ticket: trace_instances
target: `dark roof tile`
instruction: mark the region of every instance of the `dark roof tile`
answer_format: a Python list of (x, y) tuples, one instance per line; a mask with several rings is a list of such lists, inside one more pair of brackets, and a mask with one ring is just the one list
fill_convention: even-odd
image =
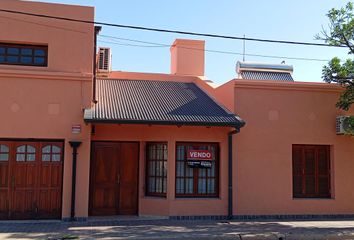
[(218, 104), (207, 94), (194, 83), (188, 83), (165, 81), (137, 80), (105, 79), (99, 79), (97, 82), (96, 94), (98, 102), (90, 109), (85, 109), (85, 121), (90, 122), (130, 123), (151, 124), (182, 125), (221, 126), (242, 127), (244, 124), (243, 120)]

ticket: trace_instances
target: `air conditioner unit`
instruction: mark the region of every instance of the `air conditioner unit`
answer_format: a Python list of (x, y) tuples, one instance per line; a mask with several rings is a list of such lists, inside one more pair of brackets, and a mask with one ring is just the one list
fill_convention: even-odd
[(111, 52), (110, 48), (108, 48), (100, 47), (98, 53), (98, 72), (110, 72), (111, 70)]
[(337, 116), (336, 119), (336, 134), (341, 135), (346, 133), (350, 131), (349, 121), (348, 123), (347, 119), (351, 118), (348, 116)]

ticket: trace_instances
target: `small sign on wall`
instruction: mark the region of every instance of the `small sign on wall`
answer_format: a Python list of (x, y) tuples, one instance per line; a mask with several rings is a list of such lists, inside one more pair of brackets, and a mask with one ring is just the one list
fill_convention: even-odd
[(73, 134), (77, 134), (81, 133), (81, 125), (79, 124), (75, 124), (77, 125), (72, 125), (72, 132)]

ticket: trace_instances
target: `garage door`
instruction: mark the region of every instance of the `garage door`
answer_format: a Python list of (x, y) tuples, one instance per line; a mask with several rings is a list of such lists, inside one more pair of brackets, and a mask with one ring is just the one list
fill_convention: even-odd
[(61, 217), (62, 182), (63, 160), (63, 143), (58, 141), (0, 141), (0, 219), (57, 219)]

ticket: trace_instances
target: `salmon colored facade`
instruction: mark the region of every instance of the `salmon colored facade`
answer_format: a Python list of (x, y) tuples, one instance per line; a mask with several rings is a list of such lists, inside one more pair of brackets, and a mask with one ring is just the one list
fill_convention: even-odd
[[(88, 198), (79, 197), (88, 195), (89, 164), (90, 152), (90, 127), (84, 123), (81, 110), (90, 106), (92, 87), (92, 68), (94, 31), (93, 26), (89, 24), (75, 23), (6, 13), (2, 12), (0, 20), (1, 29), (0, 34), (1, 43), (36, 44), (48, 46), (48, 67), (9, 65), (0, 65), (0, 83), (1, 101), (0, 105), (3, 112), (1, 119), (0, 135), (2, 139), (10, 140), (33, 139), (59, 140), (65, 142), (63, 172), (61, 217), (66, 218), (70, 216), (71, 183), (72, 167), (72, 152), (68, 141), (79, 140), (83, 142), (78, 156), (77, 188), (76, 197), (81, 200), (76, 205), (76, 212), (78, 216), (87, 216)], [(3, 0), (0, 4), (1, 8), (26, 12), (34, 11), (39, 14), (50, 15), (59, 15), (63, 17), (94, 20), (94, 9), (90, 7), (84, 7), (23, 1)], [(79, 134), (72, 134), (71, 127), (78, 124), (83, 128)], [(6, 208), (8, 199), (2, 199), (2, 210)], [(7, 186), (8, 182), (4, 179), (3, 184)]]
[[(139, 163), (139, 215), (155, 216), (180, 216), (227, 215), (227, 175), (220, 175), (220, 195), (218, 198), (204, 199), (176, 198), (174, 190), (175, 188), (175, 170), (176, 142), (218, 142), (220, 145), (220, 172), (227, 172), (227, 135), (227, 129), (198, 127), (194, 127), (160, 126), (120, 125), (122, 126), (110, 125), (97, 125), (95, 134), (92, 138), (93, 141), (114, 141), (125, 142), (136, 141), (140, 142)], [(146, 155), (145, 151), (147, 142), (167, 142), (168, 151), (167, 170), (167, 195), (165, 198), (151, 197), (145, 195), (145, 167)]]
[[(139, 73), (115, 71), (96, 75), (101, 80), (112, 80), (116, 85), (121, 81), (141, 81), (154, 83), (163, 82), (193, 84), (211, 99), (237, 114), (246, 122), (240, 133), (230, 135), (236, 128), (229, 125), (219, 126), (174, 124), (120, 123), (111, 118), (95, 122), (86, 120), (86, 113), (95, 106), (93, 91), (97, 90), (93, 77), (94, 41), (94, 25), (0, 12), (0, 51), (2, 42), (7, 50), (4, 56), (10, 59), (12, 48), (19, 48), (21, 53), (34, 46), (47, 48), (47, 66), (31, 66), (22, 62), (8, 62), (0, 64), (0, 105), (2, 110), (0, 134), (0, 219), (42, 218), (81, 219), (98, 215), (107, 216), (125, 214), (144, 216), (189, 217), (236, 217), (274, 215), (288, 216), (327, 215), (354, 216), (354, 137), (335, 134), (336, 117), (340, 115), (354, 115), (354, 110), (344, 113), (334, 107), (342, 88), (337, 86), (321, 83), (288, 82), (235, 79), (217, 87), (204, 79), (204, 41), (177, 39), (171, 47), (171, 74)], [(296, 150), (300, 145), (314, 149), (318, 146), (325, 146), (329, 155), (328, 173), (321, 175), (317, 168), (320, 155), (316, 151), (316, 189), (320, 189), (320, 178), (329, 178), (329, 197), (295, 197), (293, 163)], [(5, 9), (94, 21), (94, 8), (88, 7), (10, 0), (1, 0), (0, 8)], [(197, 175), (176, 177), (181, 156), (176, 149), (187, 149), (189, 145), (200, 146), (199, 152), (214, 147), (212, 154), (216, 170), (197, 168), (189, 169)], [(163, 165), (164, 173), (160, 176), (154, 175), (154, 189), (160, 192), (149, 193), (151, 172), (148, 168), (149, 146), (154, 143), (163, 144), (166, 154)], [(185, 190), (191, 179), (195, 195), (180, 194), (178, 188)], [(60, 211), (60, 215), (40, 216), (41, 209), (48, 212)], [(42, 57), (33, 47), (32, 64)], [(229, 182), (230, 150), (232, 150), (232, 177)], [(184, 187), (177, 187), (178, 178), (184, 178)], [(21, 181), (16, 173), (24, 171), (26, 177)], [(76, 153), (72, 141), (81, 142)], [(131, 175), (125, 179), (123, 174), (130, 171)], [(15, 196), (23, 196), (24, 204)], [(164, 187), (155, 187), (160, 180)], [(75, 200), (71, 193), (74, 186), (75, 190)], [(125, 111), (134, 112), (134, 106)], [(55, 146), (61, 146), (60, 152), (56, 150)], [(73, 168), (76, 156), (76, 172)], [(305, 184), (301, 190), (307, 192)], [(207, 194), (199, 194), (206, 189)], [(228, 193), (232, 188), (232, 198)]]
[[(354, 213), (352, 188), (353, 190), (352, 171), (354, 167), (354, 138), (349, 136), (336, 135), (335, 127), (336, 116), (343, 115), (353, 115), (353, 109), (347, 113), (336, 109), (335, 104), (342, 89), (338, 87), (322, 83), (308, 83), (294, 82), (290, 83), (240, 80), (236, 79), (216, 89), (216, 97), (226, 105), (234, 110), (247, 121), (247, 125), (242, 129), (242, 133), (236, 136), (234, 147), (235, 151), (234, 158), (236, 163), (233, 170), (235, 174), (234, 183), (240, 191), (234, 192), (234, 215), (309, 215), (316, 214), (323, 215), (350, 214)], [(293, 198), (292, 187), (292, 148), (293, 144), (324, 145), (330, 145), (331, 183), (331, 197), (327, 199), (314, 199), (310, 198), (300, 199)]]

